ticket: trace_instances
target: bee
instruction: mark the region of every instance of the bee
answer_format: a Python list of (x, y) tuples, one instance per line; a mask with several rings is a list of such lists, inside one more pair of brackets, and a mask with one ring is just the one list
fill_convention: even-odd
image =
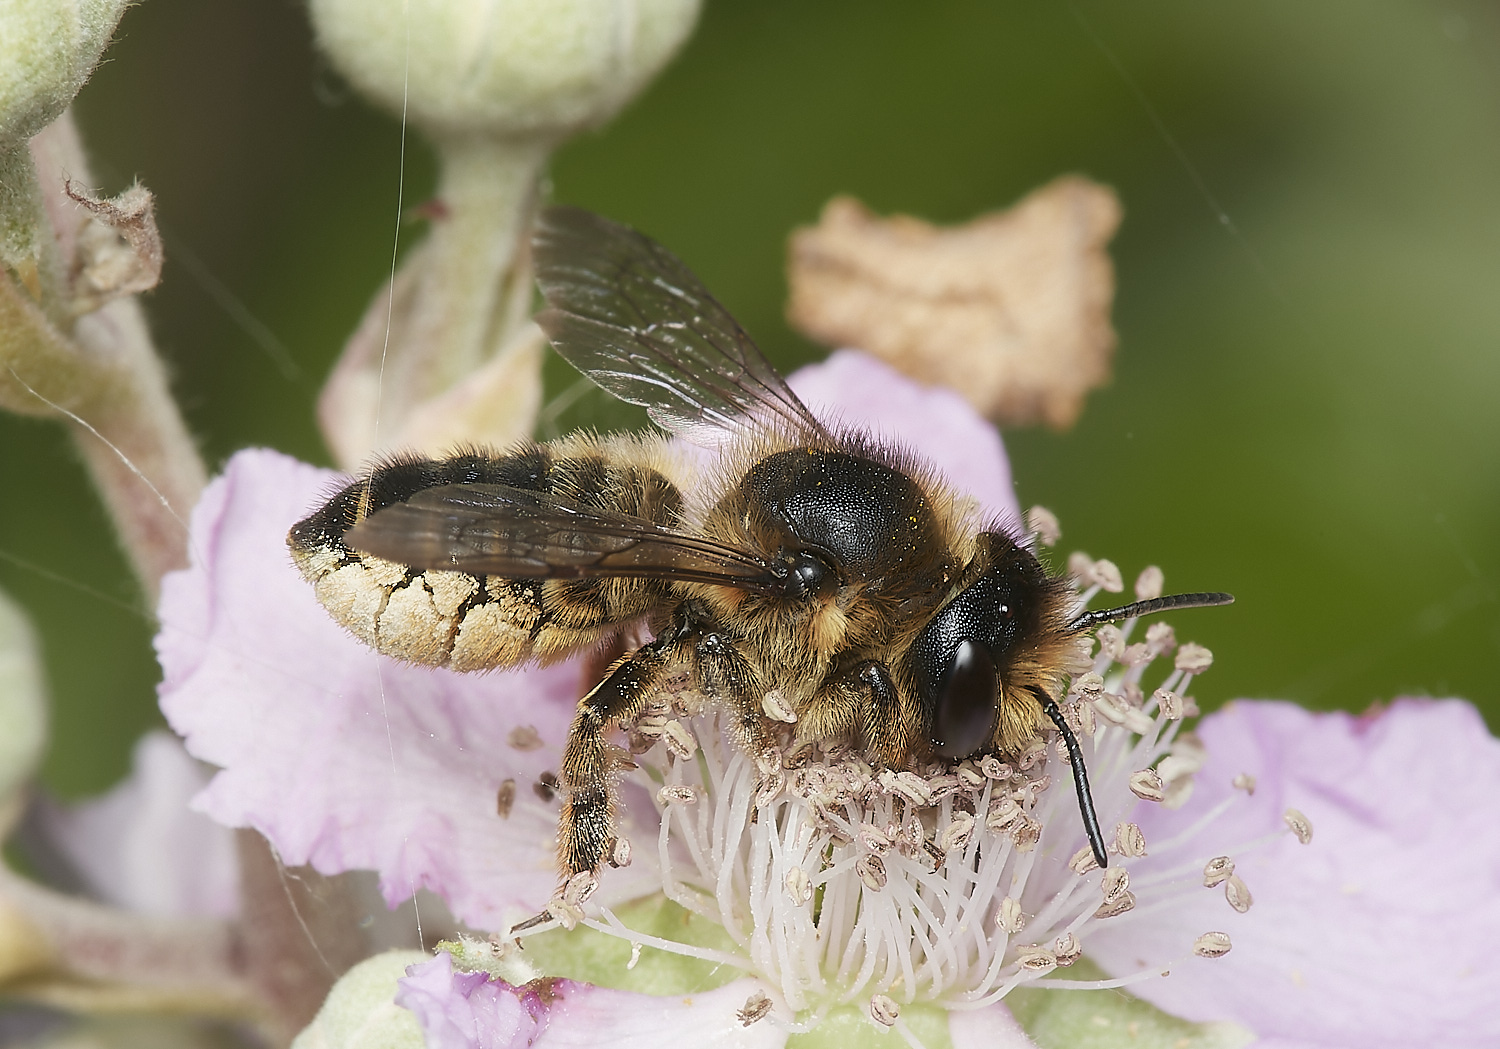
[[(1170, 609), (1229, 603), (1224, 593), (1185, 594), (1078, 614), (1067, 577), (1049, 575), (1030, 548), (1003, 527), (978, 524), (943, 480), (909, 454), (860, 432), (826, 425), (810, 413), (730, 315), (676, 256), (644, 235), (582, 210), (554, 206), (541, 214), (533, 244), (537, 280), (548, 307), (536, 317), (559, 354), (606, 391), (646, 410), (666, 434), (568, 437), (492, 455), (470, 450), (444, 458), (395, 458), (378, 465), (291, 529), (288, 542), (295, 561), (333, 617), (380, 652), (415, 663), (471, 671), (562, 659), (644, 623), (653, 638), (616, 660), (578, 704), (560, 762), (558, 860), (562, 877), (599, 872), (615, 849), (619, 751), (607, 741), (611, 728), (638, 715), (668, 677), (688, 670), (702, 693), (725, 709), (740, 745), (756, 755), (775, 742), (770, 696), (800, 741), (846, 743), (892, 769), (992, 752), (1012, 756), (1053, 725), (1066, 745), (1088, 842), (1100, 867), (1108, 864), (1080, 747), (1058, 703), (1084, 634), (1102, 623)], [(716, 468), (694, 471), (675, 453), (669, 434), (719, 449)]]

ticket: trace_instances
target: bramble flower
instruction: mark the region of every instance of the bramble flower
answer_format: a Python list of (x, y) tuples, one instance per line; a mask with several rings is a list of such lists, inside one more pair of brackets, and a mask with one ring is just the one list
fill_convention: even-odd
[[(471, 941), (453, 947), (459, 970), (442, 957), (410, 971), (401, 996), (426, 1022), (556, 1026), (557, 1036), (601, 1001), (621, 1024), (683, 1007), (671, 993), (694, 990), (690, 1031), (739, 1030), (757, 1044), (889, 1029), (920, 1044), (962, 1043), (1007, 1029), (1026, 1042), (1005, 1008), (1017, 989), (1108, 985), (1096, 971), (1063, 978), (1096, 941), (1151, 948), (1113, 968), (1124, 982), (1215, 966), (1233, 944), (1232, 921), (1249, 901), (1232, 872), (1219, 882), (1218, 917), (1183, 919), (1182, 900), (1201, 894), (1204, 865), (1239, 846), (1260, 847), (1266, 828), (1226, 836), (1213, 818), (1168, 837), (1135, 810), (1185, 801), (1205, 753), (1179, 720), (1194, 710), (1187, 688), (1213, 657), (1156, 623), (1136, 642), (1126, 629), (1102, 628), (1093, 671), (1077, 677), (1066, 704), (1085, 749), (1113, 861), (1100, 872), (1086, 847), (1068, 770), (1054, 743), (1038, 744), (1011, 765), (994, 759), (946, 768), (883, 771), (834, 748), (747, 755), (727, 742), (715, 710), (682, 681), (626, 731), (641, 767), (624, 784), (623, 834), (633, 853), (597, 880), (581, 875), (554, 896), (555, 801), (549, 788), (574, 702), (588, 685), (578, 662), (469, 676), (401, 665), (369, 651), (333, 624), (287, 561), (281, 537), (338, 479), (270, 452), (245, 452), (209, 490), (193, 519), (194, 568), (166, 579), (161, 614), (162, 707), (195, 755), (221, 767), (197, 805), (222, 823), (259, 829), (290, 865), (309, 863), (322, 872), (374, 868), (391, 906), (431, 889), (466, 927), (500, 933), (543, 909), (578, 931), (527, 935), (525, 952)], [(843, 353), (792, 378), (813, 411), (902, 438), (994, 517), (1018, 521), (1000, 438), (951, 391), (922, 389), (863, 355)], [(1084, 599), (1123, 585), (1113, 564), (1075, 557)], [(1242, 1027), (1184, 1027), (1210, 1045), (1244, 1040)], [(304, 1044), (340, 1044), (322, 1019), (304, 1035)], [(1143, 683), (1154, 659), (1174, 663), (1160, 688)], [(1160, 573), (1149, 569), (1136, 584), (1141, 595), (1160, 593)], [(573, 979), (538, 994), (542, 977)], [(1143, 935), (1108, 937), (1112, 923)]]

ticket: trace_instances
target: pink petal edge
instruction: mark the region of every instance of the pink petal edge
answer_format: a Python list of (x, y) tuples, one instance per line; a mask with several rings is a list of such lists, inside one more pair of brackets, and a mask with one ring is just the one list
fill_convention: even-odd
[(398, 981), (397, 1004), (413, 1010), (422, 1026), (429, 1049), (508, 1049), (530, 1045), (540, 1049), (592, 1049), (606, 1043), (614, 1049), (657, 1049), (666, 1044), (678, 1049), (778, 1049), (786, 1043), (787, 1033), (765, 1019), (746, 1028), (735, 1015), (759, 986), (753, 979), (741, 979), (714, 990), (683, 996), (658, 996), (602, 988), (569, 980), (550, 980), (542, 987), (530, 984), (518, 987), (482, 973), (454, 973), (450, 956), (441, 951), (431, 961), (407, 968), (408, 976)]
[[(1255, 1030), (1269, 1047), (1399, 1049), (1421, 1038), (1457, 1048), (1500, 1045), (1500, 959), (1493, 946), (1500, 937), (1500, 742), (1491, 737), (1474, 707), (1462, 701), (1398, 700), (1385, 710), (1365, 716), (1310, 712), (1289, 703), (1239, 701), (1204, 719), (1198, 729), (1210, 755), (1189, 805), (1176, 812), (1142, 804), (1136, 815), (1150, 848), (1234, 793), (1230, 780), (1241, 771), (1257, 777), (1256, 794), (1240, 798), (1214, 826), (1214, 841), (1247, 842), (1284, 827), (1282, 813), (1293, 806), (1310, 818), (1315, 836), (1305, 847), (1289, 834), (1233, 858), (1255, 901), (1245, 915), (1229, 909), (1221, 889), (1195, 889), (1191, 903), (1146, 923), (1103, 928), (1089, 938), (1088, 953), (1114, 975), (1133, 973), (1146, 958), (1182, 957), (1198, 934), (1213, 929), (1230, 933), (1234, 950), (1221, 960), (1187, 958), (1166, 978), (1134, 985), (1130, 990), (1169, 1012), (1196, 1021), (1230, 1020)], [(1153, 866), (1144, 861), (1131, 872), (1147, 878)]]

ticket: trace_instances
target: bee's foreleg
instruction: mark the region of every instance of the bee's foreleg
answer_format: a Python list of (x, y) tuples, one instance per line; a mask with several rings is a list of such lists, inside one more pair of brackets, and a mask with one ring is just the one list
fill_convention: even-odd
[(902, 765), (915, 746), (919, 711), (903, 709), (900, 695), (885, 664), (876, 660), (865, 660), (827, 678), (798, 719), (798, 735), (805, 740), (841, 740), (861, 746), (891, 765)]
[(706, 631), (699, 634), (694, 647), (700, 688), (709, 697), (727, 705), (734, 712), (737, 743), (752, 754), (758, 753), (772, 740), (766, 730), (762, 707), (764, 689), (756, 666), (733, 639), (719, 632)]
[(676, 662), (680, 636), (670, 632), (619, 660), (593, 689), (579, 701), (564, 750), (560, 776), (566, 795), (559, 822), (559, 865), (565, 877), (584, 871), (597, 872), (610, 854), (614, 829), (615, 797), (611, 751), (604, 737), (610, 724), (638, 713), (665, 671)]

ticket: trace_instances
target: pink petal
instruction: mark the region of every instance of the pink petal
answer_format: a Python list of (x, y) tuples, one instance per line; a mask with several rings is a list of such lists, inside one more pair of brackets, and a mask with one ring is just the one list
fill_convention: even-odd
[(538, 1027), (537, 1015), (544, 1013), (534, 995), (528, 995), (504, 981), (481, 973), (454, 973), (451, 956), (441, 950), (431, 961), (408, 967), (407, 976), (399, 980), (395, 1003), (415, 1013), (428, 1049), (523, 1049), (533, 1043)]
[[(1254, 895), (1254, 906), (1243, 916), (1228, 908), (1221, 889), (1196, 889), (1190, 906), (1092, 935), (1088, 953), (1113, 974), (1133, 972), (1143, 959), (1182, 956), (1196, 935), (1213, 928), (1230, 934), (1234, 950), (1221, 960), (1188, 959), (1167, 978), (1136, 985), (1131, 990), (1167, 1011), (1194, 1020), (1234, 1020), (1282, 1047), (1406, 1047), (1419, 1042), (1458, 1047), (1500, 1045), (1500, 837), (1500, 746), (1467, 702), (1402, 700), (1373, 715), (1314, 714), (1287, 703), (1238, 702), (1203, 720), (1199, 731), (1211, 755), (1189, 804), (1176, 813), (1143, 804), (1136, 815), (1149, 843), (1167, 838), (1233, 792), (1229, 782), (1240, 771), (1257, 777), (1255, 796), (1241, 799), (1212, 828), (1213, 841), (1246, 842), (1281, 827), (1284, 809), (1295, 806), (1311, 820), (1315, 838), (1305, 847), (1288, 834), (1265, 847), (1235, 855), (1237, 869)], [(1132, 869), (1146, 877), (1148, 863)]]
[(208, 780), (208, 772), (185, 752), (180, 741), (161, 730), (143, 736), (134, 747), (132, 775), (105, 795), (68, 807), (45, 804), (42, 809), (42, 831), (50, 844), (66, 858), (93, 895), (106, 902), (144, 914), (232, 916), (238, 907), (238, 868), (233, 834), (187, 806)]
[(483, 973), (453, 973), (450, 956), (441, 952), (430, 962), (408, 968), (408, 976), (400, 981), (395, 1002), (415, 1011), (430, 1049), (502, 1049), (532, 1045), (539, 1049), (596, 1049), (600, 1046), (647, 1049), (713, 1047), (717, 1049), (776, 1049), (786, 1043), (787, 1033), (766, 1018), (746, 1028), (736, 1015), (759, 985), (751, 979), (740, 979), (717, 989), (688, 996), (657, 996), (602, 988), (567, 980), (549, 980), (517, 987)]
[(943, 387), (925, 387), (864, 352), (846, 349), (834, 352), (824, 362), (804, 367), (791, 376), (788, 383), (820, 419), (868, 431), (910, 451), (939, 470), (955, 488), (974, 497), (987, 514), (1019, 529), (1022, 520), (1003, 444), (996, 428), (978, 414), (958, 393)]
[[(248, 451), (237, 454), (200, 500), (191, 525), (193, 567), (164, 579), (157, 647), (165, 678), (160, 690), (162, 709), (193, 755), (222, 768), (196, 802), (198, 808), (228, 826), (254, 826), (270, 839), (288, 865), (309, 863), (326, 874), (352, 869), (376, 869), (386, 900), (393, 906), (423, 887), (440, 893), (460, 919), (478, 928), (498, 928), (521, 912), (536, 913), (556, 885), (553, 845), (557, 809), (538, 800), (531, 788), (543, 771), (555, 769), (581, 681), (577, 664), (469, 676), (410, 666), (377, 655), (330, 620), (292, 564), (284, 543), (288, 527), (326, 497), (339, 478), (271, 451)], [(651, 873), (636, 866), (605, 878), (605, 888), (617, 899), (646, 892)], [(523, 752), (506, 745), (510, 732), (523, 726), (535, 728), (546, 746)], [(515, 779), (518, 793), (509, 820), (496, 815), (496, 792), (507, 777)], [(655, 820), (650, 804), (632, 804), (630, 815)]]

